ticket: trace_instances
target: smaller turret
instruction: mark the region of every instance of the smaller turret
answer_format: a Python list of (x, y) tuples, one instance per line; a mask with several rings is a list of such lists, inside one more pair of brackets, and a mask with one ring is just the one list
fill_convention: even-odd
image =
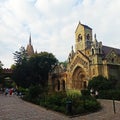
[(94, 41), (93, 41), (91, 49), (92, 55), (97, 54), (102, 54), (102, 42), (98, 42), (96, 37), (96, 33), (94, 36)]

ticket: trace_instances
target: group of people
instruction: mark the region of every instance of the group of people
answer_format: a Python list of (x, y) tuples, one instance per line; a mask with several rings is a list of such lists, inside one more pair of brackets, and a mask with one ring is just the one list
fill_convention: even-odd
[(7, 89), (9, 88), (6, 88), (4, 94), (6, 95), (10, 95), (10, 97), (13, 93), (14, 88), (13, 90), (13, 88)]
[(0, 88), (0, 94), (7, 96), (9, 96), (16, 95), (20, 97), (23, 97), (24, 94), (17, 89), (15, 88)]

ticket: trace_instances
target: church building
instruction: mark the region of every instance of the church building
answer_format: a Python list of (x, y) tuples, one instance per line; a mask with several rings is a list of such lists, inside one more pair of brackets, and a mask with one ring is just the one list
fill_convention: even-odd
[(73, 49), (73, 45), (69, 55), (68, 58), (67, 68), (65, 68), (61, 65), (55, 65), (53, 69), (49, 74), (49, 80), (48, 80), (51, 90), (56, 91), (61, 91), (69, 89), (73, 89), (78, 90), (84, 89), (87, 87), (88, 83), (89, 80), (96, 76), (101, 75), (108, 78), (112, 77), (113, 78), (117, 80), (120, 80), (120, 75), (119, 77), (120, 71), (120, 49), (115, 48), (103, 45), (102, 42), (97, 40), (96, 33), (93, 37), (92, 30), (92, 28), (79, 22), (79, 23), (75, 31), (75, 47), (74, 45), (75, 50)]

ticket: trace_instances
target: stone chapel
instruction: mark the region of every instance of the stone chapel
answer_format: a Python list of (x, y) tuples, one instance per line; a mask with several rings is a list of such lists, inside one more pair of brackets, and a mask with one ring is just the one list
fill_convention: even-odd
[(75, 31), (75, 50), (73, 49), (73, 45), (71, 51), (68, 57), (67, 68), (63, 67), (63, 65), (56, 65), (54, 66), (52, 71), (49, 74), (49, 78), (48, 83), (52, 91), (63, 91), (69, 89), (81, 90), (86, 88), (88, 84), (88, 81), (95, 76), (101, 75), (108, 78), (112, 77), (117, 80), (120, 80), (120, 49), (115, 48), (107, 46), (104, 46), (100, 40), (100, 42), (97, 40), (96, 33), (93, 37), (92, 32), (92, 28), (79, 22), (79, 23)]

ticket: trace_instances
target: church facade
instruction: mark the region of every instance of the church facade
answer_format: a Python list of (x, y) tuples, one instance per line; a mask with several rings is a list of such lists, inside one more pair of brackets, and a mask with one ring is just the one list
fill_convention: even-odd
[(101, 41), (99, 43), (98, 41), (95, 34), (93, 37), (92, 32), (92, 28), (79, 22), (79, 23), (75, 31), (75, 51), (72, 46), (72, 48), (70, 53), (68, 57), (67, 68), (65, 68), (61, 65), (55, 65), (52, 71), (52, 72), (49, 73), (49, 78), (48, 82), (51, 90), (56, 91), (62, 91), (68, 89), (72, 89), (79, 90), (84, 89), (87, 87), (88, 83), (89, 80), (96, 76), (101, 75), (108, 78), (112, 77), (113, 78), (117, 80), (120, 80), (120, 49), (114, 48), (108, 46), (104, 46)]

